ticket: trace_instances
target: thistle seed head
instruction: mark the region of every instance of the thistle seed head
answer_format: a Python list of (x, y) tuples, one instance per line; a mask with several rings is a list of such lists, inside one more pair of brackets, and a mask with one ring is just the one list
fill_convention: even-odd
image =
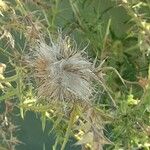
[(45, 99), (49, 101), (56, 100), (72, 101), (77, 100), (84, 100), (88, 101), (92, 95), (93, 90), (91, 74), (92, 74), (92, 66), (90, 62), (82, 56), (82, 52), (78, 51), (77, 52), (77, 48), (71, 46), (71, 44), (70, 40), (67, 36), (63, 38), (61, 33), (55, 43), (51, 41), (51, 46), (47, 45), (44, 41), (40, 41), (35, 48), (29, 55), (29, 65), (33, 71), (33, 74), (36, 81), (37, 87), (37, 94), (39, 98)]

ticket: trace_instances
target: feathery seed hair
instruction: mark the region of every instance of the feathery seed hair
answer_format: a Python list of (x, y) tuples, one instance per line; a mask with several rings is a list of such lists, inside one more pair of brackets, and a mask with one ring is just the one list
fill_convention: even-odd
[(70, 39), (68, 36), (62, 37), (62, 34), (59, 34), (58, 38), (55, 42), (51, 41), (51, 45), (47, 45), (46, 42), (42, 41), (38, 42), (38, 43), (34, 50), (32, 49), (31, 55), (29, 59), (29, 63), (31, 68), (33, 69), (33, 73), (38, 87), (37, 90), (37, 94), (39, 98), (45, 99), (49, 101), (62, 100), (66, 101), (83, 100), (88, 101), (91, 97), (93, 92), (92, 73), (92, 64), (86, 59), (82, 56), (82, 52), (78, 51), (76, 47), (72, 47), (71, 44)]

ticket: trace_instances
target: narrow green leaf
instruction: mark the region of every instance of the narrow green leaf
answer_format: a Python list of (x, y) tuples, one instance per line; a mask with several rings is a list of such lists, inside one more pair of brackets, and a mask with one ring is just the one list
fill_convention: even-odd
[(43, 112), (41, 118), (42, 124), (42, 128), (43, 132), (44, 132), (46, 124), (46, 112)]
[(24, 112), (23, 108), (20, 108), (20, 114), (22, 119), (24, 119)]

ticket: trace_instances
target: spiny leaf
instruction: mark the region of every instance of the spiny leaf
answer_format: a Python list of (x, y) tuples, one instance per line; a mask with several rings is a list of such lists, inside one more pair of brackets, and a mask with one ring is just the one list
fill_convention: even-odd
[(56, 121), (54, 121), (53, 127), (50, 131), (49, 133), (51, 133), (59, 124), (62, 120), (63, 116), (59, 116)]
[(12, 98), (12, 97), (17, 95), (17, 92), (15, 88), (10, 88), (12, 89), (8, 91), (10, 92), (5, 93), (4, 95), (0, 96), (0, 101), (7, 100), (11, 98)]

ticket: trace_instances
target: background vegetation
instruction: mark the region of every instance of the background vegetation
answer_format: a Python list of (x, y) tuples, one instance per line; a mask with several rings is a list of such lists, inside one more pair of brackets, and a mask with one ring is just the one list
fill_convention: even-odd
[[(0, 0), (0, 93), (0, 150), (30, 150), (37, 149), (41, 150), (60, 149), (91, 149), (96, 150), (91, 145), (90, 140), (91, 134), (85, 134), (87, 126), (82, 126), (78, 121), (76, 124), (75, 116), (81, 117), (81, 122), (84, 117), (84, 111), (79, 104), (77, 112), (69, 102), (65, 107), (73, 109), (75, 113), (66, 117), (66, 114), (61, 115), (57, 112), (61, 111), (58, 104), (36, 103), (36, 88), (32, 80), (28, 81), (28, 70), (23, 61), (30, 48), (34, 46), (39, 36), (43, 36), (47, 42), (50, 35), (55, 41), (59, 29), (65, 35), (69, 36), (76, 41), (77, 46), (80, 51), (86, 47), (86, 51), (91, 62), (95, 62), (95, 66), (103, 65), (101, 71), (104, 76), (103, 80), (108, 90), (104, 90), (95, 83), (97, 90), (102, 91), (96, 97), (92, 108), (96, 117), (101, 116), (102, 119), (97, 122), (104, 122), (104, 132), (105, 138), (98, 141), (106, 150), (137, 150), (135, 149), (150, 150), (150, 68), (149, 64), (150, 58), (150, 4), (149, 0), (42, 0), (12, 0), (10, 1)], [(84, 124), (88, 125), (88, 121)]]

